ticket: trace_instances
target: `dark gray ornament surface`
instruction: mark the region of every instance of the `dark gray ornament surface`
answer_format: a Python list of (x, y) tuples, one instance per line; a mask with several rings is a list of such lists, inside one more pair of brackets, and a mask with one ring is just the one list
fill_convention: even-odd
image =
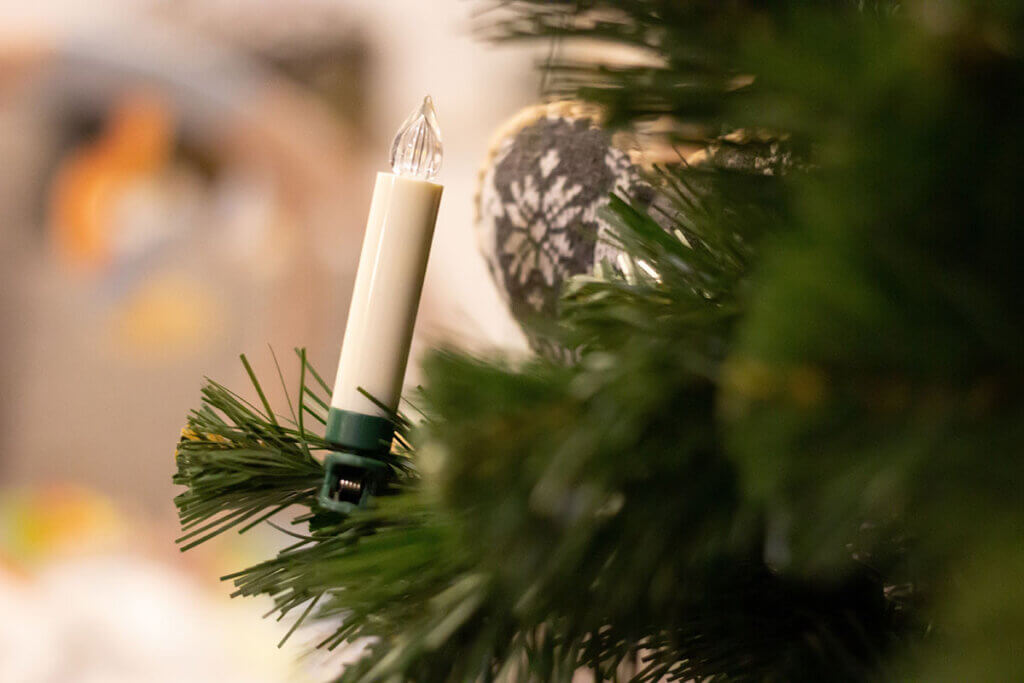
[(612, 145), (609, 133), (594, 126), (592, 120), (545, 115), (502, 140), (492, 162), (483, 174), (479, 200), (478, 234), (492, 274), (513, 315), (523, 327), (534, 348), (543, 346), (533, 333), (531, 320), (554, 317), (563, 283), (572, 276), (592, 272), (595, 263), (607, 258), (614, 260), (616, 251), (601, 239), (609, 229), (598, 215), (598, 209), (608, 203), (610, 193), (617, 191), (646, 202), (652, 194), (626, 153)]

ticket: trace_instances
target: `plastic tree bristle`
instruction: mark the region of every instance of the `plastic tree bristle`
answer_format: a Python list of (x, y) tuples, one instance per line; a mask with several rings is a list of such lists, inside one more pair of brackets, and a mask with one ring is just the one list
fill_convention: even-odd
[(435, 178), (440, 169), (442, 160), (442, 140), (435, 110), (431, 98), (427, 96), (420, 107), (409, 115), (400, 128), (393, 141), (390, 153), (390, 161), (394, 174), (428, 180)]

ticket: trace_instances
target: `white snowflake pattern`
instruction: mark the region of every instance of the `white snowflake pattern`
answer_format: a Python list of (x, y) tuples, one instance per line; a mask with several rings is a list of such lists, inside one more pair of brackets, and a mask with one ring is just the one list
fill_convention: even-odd
[(609, 192), (620, 190), (632, 193), (638, 186), (638, 175), (625, 153), (611, 146), (606, 133), (591, 126), (588, 121), (553, 117), (538, 121), (502, 143), (502, 148), (482, 180), (477, 231), (491, 271), (514, 315), (522, 324), (538, 315), (554, 316), (563, 282), (574, 275), (591, 271), (606, 227), (597, 212), (608, 203)]

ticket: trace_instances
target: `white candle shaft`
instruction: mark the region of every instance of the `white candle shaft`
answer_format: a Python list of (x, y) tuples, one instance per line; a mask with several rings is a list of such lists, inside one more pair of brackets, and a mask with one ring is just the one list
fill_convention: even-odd
[(380, 172), (377, 177), (361, 253), (331, 404), (334, 408), (375, 416), (386, 416), (387, 412), (376, 405), (360, 392), (360, 387), (393, 411), (398, 407), (421, 292), (443, 186), (428, 181)]

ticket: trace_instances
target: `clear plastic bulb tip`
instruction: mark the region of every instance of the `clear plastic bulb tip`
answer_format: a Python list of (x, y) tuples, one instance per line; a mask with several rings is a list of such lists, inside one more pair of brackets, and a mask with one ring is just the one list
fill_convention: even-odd
[(435, 177), (440, 169), (442, 160), (442, 141), (435, 110), (431, 98), (427, 96), (420, 107), (409, 115), (398, 131), (391, 146), (390, 161), (394, 173), (398, 175), (430, 180)]

